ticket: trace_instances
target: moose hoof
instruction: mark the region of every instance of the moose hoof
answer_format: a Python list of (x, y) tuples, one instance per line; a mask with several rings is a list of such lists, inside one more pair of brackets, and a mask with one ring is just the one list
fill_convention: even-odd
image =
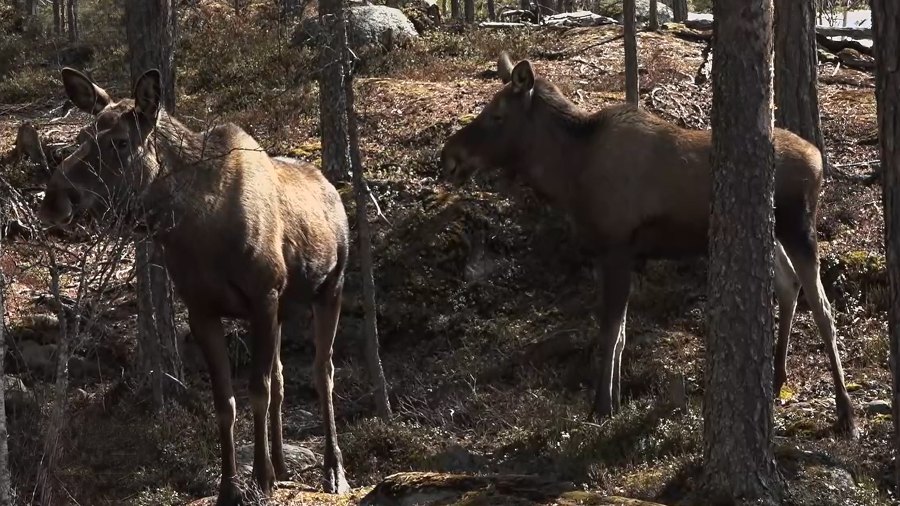
[(346, 480), (343, 468), (340, 466), (329, 468), (324, 469), (324, 480), (323, 487), (326, 493), (339, 494), (344, 494), (349, 492), (350, 488)]
[(240, 506), (242, 503), (242, 495), (240, 490), (234, 482), (230, 480), (223, 480), (220, 484), (219, 490), (216, 502), (216, 506)]
[(267, 496), (270, 496), (274, 488), (275, 482), (275, 473), (271, 462), (267, 461), (265, 464), (258, 466), (254, 466), (253, 476), (256, 483), (263, 494)]

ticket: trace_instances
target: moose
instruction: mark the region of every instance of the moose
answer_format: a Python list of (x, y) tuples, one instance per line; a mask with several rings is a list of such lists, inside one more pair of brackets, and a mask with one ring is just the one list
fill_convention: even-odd
[[(440, 158), (445, 177), (460, 184), (479, 170), (500, 169), (521, 180), (550, 203), (566, 213), (597, 256), (602, 279), (599, 327), (592, 351), (596, 385), (590, 414), (599, 420), (612, 415), (620, 408), (620, 369), (625, 340), (625, 323), (633, 267), (646, 260), (705, 256), (707, 252), (711, 183), (711, 132), (684, 129), (629, 104), (616, 104), (591, 114), (568, 100), (554, 84), (536, 74), (528, 59), (513, 65), (506, 51), (500, 54), (497, 73), (504, 84), (473, 121), (449, 136), (441, 150)], [(852, 438), (859, 436), (835, 340), (836, 331), (829, 302), (820, 279), (816, 227), (818, 196), (822, 182), (822, 156), (815, 146), (787, 130), (775, 128), (775, 295), (779, 309), (775, 365), (774, 392), (779, 392), (787, 377), (786, 360), (790, 334), (800, 288), (804, 291), (830, 361), (837, 410), (836, 431)]]
[(348, 220), (339, 194), (317, 167), (287, 158), (270, 157), (250, 135), (232, 123), (221, 124), (202, 132), (194, 132), (167, 113), (161, 103), (161, 75), (157, 69), (148, 70), (135, 82), (132, 98), (117, 101), (82, 73), (67, 67), (61, 71), (67, 97), (80, 109), (95, 116), (91, 126), (81, 132), (78, 148), (64, 160), (49, 181), (38, 213), (43, 223), (62, 227), (83, 212), (95, 215), (109, 213), (136, 221), (140, 217), (160, 248), (176, 291), (187, 307), (190, 330), (201, 347), (209, 372), (218, 425), (221, 450), (221, 476), (217, 505), (239, 504), (242, 492), (237, 483), (233, 429), (236, 411), (222, 317), (248, 320), (251, 332), (251, 367), (248, 384), (254, 423), (253, 479), (267, 496), (277, 480), (289, 479), (283, 453), (281, 408), (284, 396), (282, 364), (280, 359), (281, 325), (287, 314), (301, 304), (312, 304), (315, 347), (314, 376), (324, 424), (325, 442), (323, 489), (341, 494), (349, 489), (337, 440), (333, 404), (333, 345), (340, 314), (343, 286), (349, 248)]

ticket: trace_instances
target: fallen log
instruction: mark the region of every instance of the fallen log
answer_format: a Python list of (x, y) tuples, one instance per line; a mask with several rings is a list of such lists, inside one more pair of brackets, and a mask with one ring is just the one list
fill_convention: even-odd
[(856, 40), (834, 40), (823, 34), (817, 32), (816, 36), (816, 40), (818, 44), (834, 54), (844, 49), (852, 49), (868, 56), (873, 56), (873, 48), (862, 44)]

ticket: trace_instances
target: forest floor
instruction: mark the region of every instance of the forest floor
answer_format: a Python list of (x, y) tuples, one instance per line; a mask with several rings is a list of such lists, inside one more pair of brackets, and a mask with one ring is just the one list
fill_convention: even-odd
[[(517, 184), (483, 173), (461, 188), (442, 179), (437, 156), (446, 136), (475, 115), (500, 85), (493, 72), (500, 49), (532, 61), (534, 68), (585, 109), (595, 110), (624, 99), (621, 40), (598, 44), (619, 32), (609, 27), (559, 30), (432, 32), (408, 48), (368, 56), (355, 85), (365, 171), (383, 216), (372, 214), (382, 357), (395, 413), (391, 421), (376, 420), (362, 353), (362, 305), (356, 254), (350, 270), (336, 349), (335, 411), (348, 479), (353, 487), (369, 487), (395, 471), (420, 470), (538, 474), (607, 493), (678, 505), (694, 489), (702, 446), (702, 389), (706, 261), (653, 262), (636, 275), (623, 366), (624, 410), (600, 425), (586, 421), (589, 381), (584, 352), (594, 334), (598, 295), (590, 259), (562, 216)], [(859, 442), (833, 435), (834, 403), (827, 359), (808, 309), (801, 299), (791, 344), (788, 382), (775, 404), (775, 442), (779, 466), (789, 484), (789, 505), (891, 504), (890, 416), (878, 409), (890, 396), (880, 187), (831, 176), (825, 181), (818, 228), (825, 286), (835, 310), (839, 349), (861, 430)], [(177, 504), (214, 494), (219, 470), (216, 430), (205, 371), (186, 344), (186, 387), (203, 401), (199, 407), (173, 403), (154, 413), (146, 392), (128, 380), (135, 363), (135, 300), (127, 262), (109, 290), (115, 296), (101, 317), (104, 335), (85, 335), (76, 348), (59, 479), (72, 504)], [(195, 129), (214, 121), (234, 121), (258, 137), (269, 152), (319, 162), (318, 99), (310, 53), (290, 48), (258, 18), (223, 11), (190, 13), (178, 55), (178, 116)], [(5, 245), (0, 263), (7, 278), (7, 316), (13, 340), (7, 365), (39, 401), (12, 408), (10, 444), (20, 497), (30, 498), (41, 453), (37, 416), (46, 415), (52, 372), (26, 366), (21, 353), (25, 340), (53, 341), (34, 329), (49, 290), (45, 247), (21, 238)], [(711, 89), (693, 84), (705, 46), (661, 32), (639, 34), (642, 106), (688, 128), (708, 128)], [(828, 159), (849, 174), (867, 174), (868, 165), (845, 165), (877, 159), (875, 101), (871, 75), (826, 64), (820, 67), (819, 93)], [(63, 122), (48, 123), (64, 96), (55, 69), (25, 66), (0, 88), (7, 98), (0, 119), (0, 156), (10, 153), (19, 123), (32, 120), (43, 136), (65, 142), (86, 119), (75, 113)], [(316, 395), (310, 376), (313, 347), (305, 328), (284, 343), (286, 441), (320, 454), (324, 450)], [(252, 442), (252, 422), (246, 397), (242, 324), (231, 325), (239, 418), (235, 433), (241, 447)], [(121, 47), (102, 48), (88, 69), (117, 98), (127, 94), (128, 81)], [(23, 161), (0, 166), (0, 174), (32, 196), (44, 179)], [(318, 489), (319, 468), (298, 464), (291, 467), (296, 483)], [(686, 399), (672, 407), (672, 384), (684, 380)], [(350, 187), (340, 185), (350, 216), (354, 214)], [(69, 236), (54, 243), (75, 249), (80, 244)]]

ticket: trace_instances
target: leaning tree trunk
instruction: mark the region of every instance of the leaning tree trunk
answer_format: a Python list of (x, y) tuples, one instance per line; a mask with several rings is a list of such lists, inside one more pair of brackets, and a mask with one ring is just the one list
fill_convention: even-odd
[(823, 165), (827, 168), (824, 142), (821, 130), (817, 88), (817, 49), (815, 30), (815, 7), (812, 2), (791, 0), (774, 0), (775, 16), (774, 26), (775, 36), (775, 70), (774, 81), (776, 110), (775, 115), (776, 126), (790, 130), (816, 145), (822, 153)]
[(777, 504), (779, 486), (772, 445), (773, 421), (773, 343), (774, 211), (774, 165), (772, 99), (772, 1), (716, 0), (714, 7), (713, 105), (712, 110), (713, 172), (709, 253), (707, 332), (704, 407), (704, 491), (712, 498), (729, 502), (740, 499), (761, 504)]
[[(9, 464), (8, 439), (8, 433), (5, 404), (6, 379), (4, 366), (6, 354), (6, 336), (5, 331), (6, 325), (4, 296), (6, 287), (4, 274), (0, 271), (0, 381), (0, 417), (0, 505), (7, 505), (12, 504), (11, 478)], [(0, 235), (0, 258), (2, 258), (3, 242), (2, 232)], [(0, 223), (6, 223), (6, 219), (0, 208)]]
[(464, 0), (465, 22), (468, 24), (474, 24), (475, 20), (475, 4), (474, 0)]
[[(359, 148), (357, 120), (354, 108), (353, 74), (350, 63), (353, 56), (347, 44), (346, 23), (342, 16), (331, 27), (330, 39), (338, 51), (339, 60), (333, 64), (341, 71), (344, 78), (323, 84), (323, 86), (334, 86), (343, 99), (342, 106), (321, 110), (322, 115), (340, 115), (344, 118), (331, 118), (327, 120), (332, 123), (342, 123), (346, 128), (341, 133), (335, 130), (326, 132), (323, 128), (322, 135), (323, 146), (326, 142), (326, 136), (344, 135), (327, 139), (329, 145), (334, 146), (334, 151), (329, 155), (335, 158), (328, 162), (340, 168), (340, 173), (352, 172), (356, 209), (356, 224), (363, 291), (363, 305), (365, 316), (365, 354), (370, 376), (374, 386), (374, 398), (378, 416), (385, 419), (390, 417), (391, 411), (388, 396), (388, 389), (379, 354), (377, 322), (377, 312), (371, 243), (371, 235), (367, 215), (369, 192), (363, 173)], [(321, 121), (326, 122), (324, 116)]]
[[(177, 338), (174, 321), (172, 285), (164, 266), (162, 250), (149, 239), (141, 239), (135, 243), (135, 265), (137, 276), (138, 300), (138, 347), (141, 372), (150, 382), (154, 403), (158, 408), (163, 404), (170, 376), (179, 381), (183, 378), (182, 362), (178, 353)], [(148, 69), (157, 68), (162, 77), (162, 104), (167, 111), (173, 112), (175, 108), (174, 46), (176, 38), (176, 13), (174, 0), (126, 0), (125, 19), (129, 50), (129, 62), (133, 83)]]
[(676, 22), (682, 23), (687, 20), (688, 16), (688, 7), (687, 0), (672, 0), (673, 21)]
[(658, 0), (649, 0), (649, 17), (648, 26), (649, 30), (654, 31), (659, 30), (658, 11)]
[(897, 64), (897, 58), (900, 53), (900, 4), (895, 0), (870, 0), (872, 15), (873, 37), (876, 65), (876, 85), (877, 111), (881, 152), (881, 165), (883, 188), (883, 200), (885, 224), (885, 245), (890, 291), (889, 324), (890, 356), (892, 375), (895, 470), (895, 486), (900, 494), (900, 68)]
[(625, 76), (626, 102), (636, 105), (638, 104), (639, 94), (637, 48), (635, 13), (635, 0), (624, 0), (623, 7), (624, 29)]

